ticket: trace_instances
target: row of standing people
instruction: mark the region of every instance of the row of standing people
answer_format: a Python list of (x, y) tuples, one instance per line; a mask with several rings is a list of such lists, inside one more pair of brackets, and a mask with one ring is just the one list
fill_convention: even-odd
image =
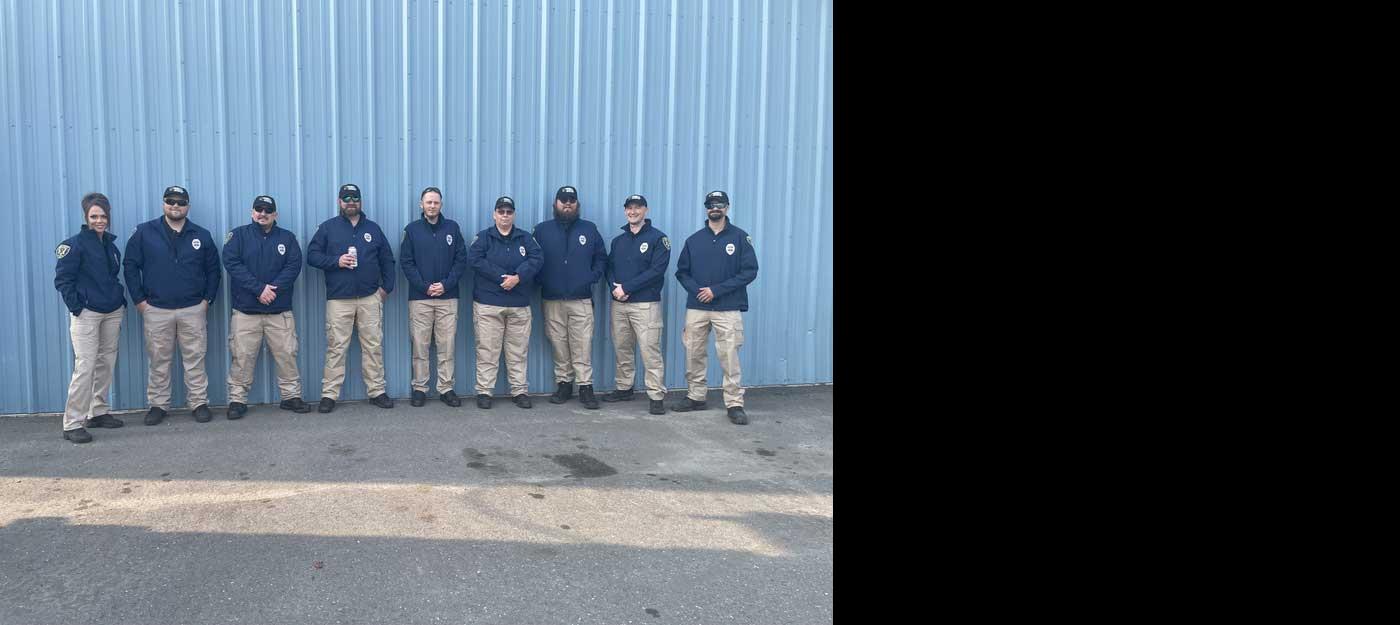
[[(577, 394), (585, 408), (598, 408), (592, 372), (593, 285), (603, 279), (610, 293), (617, 388), (602, 401), (629, 401), (634, 395), (636, 347), (641, 349), (650, 414), (665, 414), (661, 298), (672, 245), (665, 233), (651, 225), (646, 198), (632, 194), (623, 203), (626, 224), (608, 248), (594, 223), (581, 219), (577, 189), (565, 185), (555, 193), (553, 217), (528, 232), (514, 225), (515, 203), (508, 195), (495, 200), (492, 225), (465, 242), (458, 224), (442, 215), (442, 191), (430, 186), (420, 194), (421, 218), (405, 226), (398, 259), (408, 286), (412, 360), (411, 405), (424, 406), (428, 395), (430, 345), (437, 344), (438, 399), (456, 408), (454, 352), (460, 281), (472, 273), (472, 312), (476, 335), (476, 405), (489, 410), (502, 352), (513, 403), (528, 409), (526, 358), (532, 323), (530, 292), (538, 284), (557, 386), (550, 403), (564, 403)], [(179, 348), (194, 421), (210, 422), (205, 369), (207, 311), (218, 295), (222, 267), (229, 275), (232, 311), (229, 334), (228, 419), (242, 419), (257, 357), (265, 341), (276, 367), (282, 409), (306, 414), (311, 408), (301, 397), (292, 291), (304, 261), (296, 235), (278, 226), (276, 199), (263, 194), (253, 199), (251, 222), (226, 234), (222, 259), (211, 233), (189, 220), (190, 194), (184, 187), (165, 188), (162, 216), (137, 225), (122, 254), (111, 231), (111, 204), (104, 194), (88, 193), (81, 202), (85, 225), (56, 248), (55, 285), (71, 315), (70, 332), (75, 362), (63, 419), (64, 438), (79, 444), (93, 440), (87, 428), (125, 425), (111, 415), (107, 395), (112, 380), (123, 313), (129, 295), (142, 318), (149, 365), (145, 425), (158, 425), (169, 415), (172, 355)], [(336, 195), (340, 214), (320, 224), (307, 249), (305, 263), (323, 271), (326, 288), (326, 357), (318, 413), (332, 413), (345, 378), (345, 357), (353, 331), (358, 331), (362, 352), (362, 373), (371, 403), (382, 408), (395, 407), (386, 391), (382, 347), (383, 302), (396, 286), (395, 257), (381, 228), (364, 214), (360, 188), (345, 183)], [(721, 190), (704, 196), (705, 226), (685, 240), (674, 276), (688, 293), (683, 341), (686, 351), (687, 396), (670, 407), (679, 412), (706, 409), (707, 342), (712, 327), (724, 376), (723, 397), (731, 423), (747, 424), (738, 351), (744, 340), (742, 313), (748, 309), (746, 286), (756, 278), (758, 266), (751, 236), (728, 222), (729, 197)]]

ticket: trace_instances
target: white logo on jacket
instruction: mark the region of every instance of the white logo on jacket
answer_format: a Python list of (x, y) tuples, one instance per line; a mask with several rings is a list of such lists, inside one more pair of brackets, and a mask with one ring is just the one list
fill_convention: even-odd
[(285, 244), (278, 244), (277, 249), (279, 255), (285, 255), (286, 249), (286, 248)]
[(526, 256), (526, 250), (524, 246), (520, 246), (519, 248), (519, 252), (521, 256)]
[(196, 238), (192, 241), (192, 248), (196, 250), (201, 249), (202, 244), (200, 239)]
[(725, 250), (727, 255), (733, 255), (735, 251), (735, 245), (731, 243), (727, 244)]
[(579, 236), (579, 241), (580, 245), (586, 245), (586, 238), (583, 234)]
[(449, 235), (446, 235), (446, 242), (450, 247), (453, 243), (453, 237), (451, 234), (447, 234)]
[(367, 233), (364, 233), (363, 237), (366, 242), (372, 242), (372, 237), (370, 233), (366, 232)]
[(645, 242), (643, 242), (640, 246), (640, 253), (646, 253), (649, 248), (649, 244)]

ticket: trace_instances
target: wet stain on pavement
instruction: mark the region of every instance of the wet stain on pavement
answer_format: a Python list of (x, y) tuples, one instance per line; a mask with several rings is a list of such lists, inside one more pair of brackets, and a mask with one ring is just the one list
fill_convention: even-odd
[(536, 499), (544, 499), (546, 495), (535, 493), (529, 493), (530, 496)]
[(124, 488), (122, 489), (121, 489), (120, 493), (124, 494), (128, 494), (132, 492), (130, 488)]
[(333, 443), (329, 445), (328, 452), (333, 455), (346, 456), (354, 454), (357, 450), (357, 448), (353, 446)]
[(567, 530), (571, 529), (571, 527), (570, 526), (566, 524), (564, 524), (560, 525), (561, 528)]
[(599, 477), (617, 474), (616, 470), (610, 466), (586, 454), (576, 453), (577, 454), (560, 455), (552, 458), (556, 463), (572, 470), (572, 475), (576, 477)]
[(653, 608), (646, 608), (645, 611), (648, 614), (659, 619), (661, 615), (659, 611)]
[(756, 450), (759, 456), (767, 456), (771, 457), (776, 455), (776, 452), (766, 449), (760, 448)]
[(486, 463), (480, 462), (467, 462), (467, 466), (471, 468), (480, 469), (487, 467)]

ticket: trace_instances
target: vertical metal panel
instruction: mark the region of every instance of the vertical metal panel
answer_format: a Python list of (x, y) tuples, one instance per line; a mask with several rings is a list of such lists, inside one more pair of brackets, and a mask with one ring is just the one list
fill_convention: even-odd
[[(81, 194), (100, 189), (113, 200), (113, 230), (123, 247), (136, 224), (160, 216), (160, 190), (175, 183), (192, 190), (191, 219), (217, 235), (248, 222), (252, 196), (264, 193), (277, 197), (282, 225), (296, 234), (304, 250), (319, 223), (336, 215), (335, 190), (347, 181), (364, 187), (366, 212), (389, 235), (396, 257), (402, 229), (419, 216), (418, 192), (429, 184), (443, 188), (445, 213), (472, 234), (489, 226), (493, 199), (510, 194), (518, 202), (517, 224), (528, 229), (550, 216), (554, 188), (571, 183), (579, 188), (583, 214), (611, 241), (624, 223), (620, 200), (633, 192), (648, 196), (653, 224), (670, 234), (675, 259), (686, 237), (702, 228), (701, 197), (722, 188), (732, 197), (731, 220), (754, 236), (762, 269), (750, 292), (742, 361), (746, 385), (832, 382), (832, 0), (457, 0), (59, 1), (0, 0), (0, 138), (0, 212), (13, 227), (0, 230), (0, 245), (27, 260), (23, 270), (0, 273), (0, 360), (0, 413), (61, 411), (72, 366), (67, 313), (53, 287), (53, 247), (79, 229)], [(318, 398), (325, 350), (323, 273), (307, 266), (294, 289), (304, 397)], [(146, 359), (139, 316), (129, 309), (124, 320), (112, 400), (117, 409), (145, 407)], [(408, 395), (410, 372), (406, 288), (402, 274), (386, 306), (384, 345), (390, 395)], [(684, 388), (683, 293), (674, 279), (674, 259), (664, 289), (668, 387)], [(227, 276), (209, 322), (210, 401), (226, 403), (228, 300)], [(595, 380), (600, 390), (612, 389), (614, 364), (606, 293), (596, 289)], [(466, 294), (456, 341), (458, 393), (473, 392), (475, 338)], [(530, 387), (539, 393), (553, 388), (548, 344), (537, 321), (530, 347)], [(272, 364), (265, 352), (259, 360), (251, 402), (277, 400)], [(352, 342), (343, 398), (364, 398), (358, 342)], [(709, 380), (717, 386), (721, 373), (711, 346)], [(181, 376), (176, 376), (175, 404), (185, 401)]]

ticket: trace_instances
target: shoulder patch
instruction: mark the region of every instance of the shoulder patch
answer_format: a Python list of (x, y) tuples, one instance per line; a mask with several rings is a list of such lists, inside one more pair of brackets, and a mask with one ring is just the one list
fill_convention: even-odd
[(57, 246), (55, 250), (55, 254), (58, 259), (62, 259), (70, 252), (71, 248), (68, 244), (62, 243)]
[(667, 250), (671, 250), (671, 244), (668, 237), (661, 237), (661, 242)]
[(231, 229), (226, 235), (225, 241), (226, 245), (230, 242), (232, 237), (234, 233)]
[(747, 235), (746, 236), (746, 240), (751, 247), (753, 246), (753, 240), (751, 236)]
[(474, 235), (471, 243), (474, 244), (477, 240), (479, 238), (479, 234), (475, 235)]

